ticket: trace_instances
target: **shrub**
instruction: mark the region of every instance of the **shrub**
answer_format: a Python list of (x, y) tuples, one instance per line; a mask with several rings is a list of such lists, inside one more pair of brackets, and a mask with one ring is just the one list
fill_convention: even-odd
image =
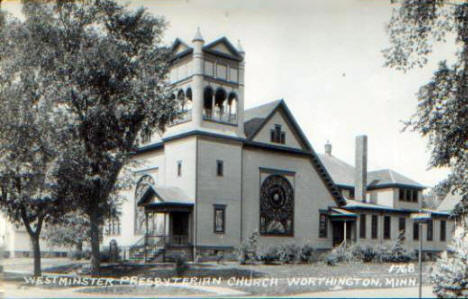
[(175, 264), (174, 269), (176, 273), (177, 276), (181, 276), (187, 271), (189, 267), (186, 260), (185, 255), (182, 254), (180, 255), (175, 256)]
[(279, 245), (278, 251), (280, 262), (285, 263), (292, 263), (296, 262), (300, 260), (300, 256), (301, 248), (297, 245), (293, 243), (289, 243), (291, 244), (287, 244), (280, 246)]
[(318, 258), (319, 255), (317, 251), (313, 246), (309, 244), (306, 244), (301, 248), (300, 253), (300, 261), (306, 263), (312, 263), (318, 261), (319, 257)]
[(434, 285), (433, 289), (435, 294), (440, 298), (468, 298), (468, 232), (465, 226), (457, 228), (447, 251), (443, 253), (441, 257), (435, 264), (430, 277), (432, 282)]
[(239, 261), (241, 264), (245, 264), (249, 262), (252, 262), (257, 260), (259, 256), (258, 251), (258, 240), (259, 236), (258, 232), (253, 232), (250, 236), (248, 240), (243, 242), (242, 243), (238, 251), (238, 257)]

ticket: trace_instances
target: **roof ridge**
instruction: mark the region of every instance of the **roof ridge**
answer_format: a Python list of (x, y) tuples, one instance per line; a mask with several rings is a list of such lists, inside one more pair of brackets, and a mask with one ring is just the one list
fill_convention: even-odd
[(280, 102), (284, 100), (283, 99), (279, 99), (271, 101), (270, 101), (259, 105), (244, 109), (244, 111), (245, 111), (258, 108), (264, 106), (272, 104), (276, 102), (280, 103)]

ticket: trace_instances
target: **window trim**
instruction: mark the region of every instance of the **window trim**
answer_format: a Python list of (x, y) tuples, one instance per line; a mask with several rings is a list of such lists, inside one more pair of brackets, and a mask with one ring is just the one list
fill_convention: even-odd
[(224, 175), (224, 161), (222, 160), (216, 160), (216, 176), (221, 177), (225, 176)]
[[(213, 232), (216, 234), (224, 234), (226, 230), (226, 205), (215, 204), (213, 205), (214, 209), (213, 210), (214, 212), (213, 217), (214, 215), (213, 222)], [(217, 216), (217, 211), (222, 211), (222, 228), (221, 230), (217, 230), (217, 219), (216, 214)]]
[(366, 221), (367, 215), (365, 214), (361, 214), (360, 217), (359, 222), (360, 220), (359, 234), (359, 238), (361, 239), (365, 239), (366, 237), (366, 225), (367, 219)]
[[(319, 238), (328, 238), (328, 217), (327, 213), (320, 213), (319, 216)], [(324, 218), (324, 223), (322, 221), (322, 215)], [(322, 222), (324, 225), (322, 228)]]
[(177, 161), (177, 177), (182, 177), (182, 160), (178, 160), (180, 161)]
[(420, 236), (419, 225), (419, 223), (415, 222), (413, 222), (413, 239), (414, 241), (418, 241)]
[(378, 239), (378, 217), (379, 219), (378, 215), (372, 215), (371, 220), (371, 239)]
[(398, 226), (399, 236), (402, 236), (404, 241), (405, 238), (406, 240), (406, 217), (399, 217), (399, 222)]
[(430, 242), (433, 241), (434, 237), (434, 221), (431, 219), (427, 222), (426, 227), (426, 240)]
[(445, 242), (446, 240), (446, 234), (447, 230), (446, 229), (447, 225), (445, 224), (447, 224), (446, 220), (440, 220), (440, 241)]
[(391, 216), (385, 215), (383, 221), (383, 230), (384, 228), (383, 235), (383, 239), (387, 240), (391, 239), (391, 218), (392, 220)]

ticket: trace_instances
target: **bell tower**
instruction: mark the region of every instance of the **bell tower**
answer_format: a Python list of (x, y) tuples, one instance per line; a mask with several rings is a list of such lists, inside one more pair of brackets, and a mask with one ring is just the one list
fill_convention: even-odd
[(179, 116), (168, 128), (167, 134), (171, 135), (192, 130), (198, 130), (240, 137), (245, 137), (243, 124), (244, 100), (244, 62), (245, 54), (239, 43), (236, 49), (225, 36), (206, 44), (198, 27), (190, 46), (177, 38), (172, 47), (170, 74), (170, 79), (173, 89), (173, 99), (178, 102)]

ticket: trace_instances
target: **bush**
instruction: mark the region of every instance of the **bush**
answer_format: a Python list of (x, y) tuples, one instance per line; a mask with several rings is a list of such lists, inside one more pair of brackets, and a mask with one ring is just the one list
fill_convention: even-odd
[(300, 261), (304, 263), (310, 263), (317, 262), (319, 259), (319, 254), (315, 248), (311, 245), (310, 244), (306, 244), (301, 248), (300, 253)]
[(238, 258), (240, 263), (243, 264), (256, 261), (257, 260), (259, 256), (258, 251), (258, 241), (259, 235), (257, 232), (253, 232), (255, 233), (252, 233), (248, 240), (243, 242), (240, 247), (238, 251)]
[(440, 298), (468, 298), (468, 232), (465, 226), (457, 228), (447, 251), (443, 253), (441, 257), (435, 264), (430, 277), (432, 282), (434, 285), (433, 289), (435, 294)]
[(293, 243), (289, 243), (291, 244), (286, 244), (278, 247), (278, 253), (280, 261), (280, 262), (285, 263), (294, 263), (299, 261), (300, 259), (301, 248), (297, 245)]
[(177, 255), (175, 258), (175, 264), (174, 269), (176, 273), (177, 276), (181, 276), (187, 271), (189, 267), (187, 263), (187, 261), (184, 255)]

